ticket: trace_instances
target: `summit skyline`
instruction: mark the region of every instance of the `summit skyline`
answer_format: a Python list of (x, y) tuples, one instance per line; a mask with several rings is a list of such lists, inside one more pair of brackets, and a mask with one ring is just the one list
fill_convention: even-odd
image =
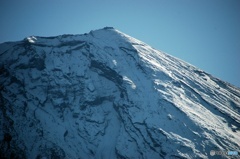
[(223, 80), (240, 87), (240, 63), (239, 61), (240, 57), (240, 21), (239, 17), (240, 13), (240, 1), (236, 0), (212, 0), (192, 1), (186, 0), (180, 1), (174, 0), (168, 1), (160, 0), (146, 1), (142, 0), (136, 1), (112, 1), (108, 0), (98, 1), (89, 1), (85, 0), (81, 1), (74, 0), (68, 1), (33, 1), (29, 0), (15, 1), (0, 1), (0, 21), (1, 25), (0, 34), (0, 43), (8, 41), (16, 41), (32, 35), (45, 36), (55, 36), (65, 34), (80, 34), (89, 32), (89, 30), (111, 26), (120, 30), (136, 38), (141, 40), (159, 50), (163, 51), (187, 62)]

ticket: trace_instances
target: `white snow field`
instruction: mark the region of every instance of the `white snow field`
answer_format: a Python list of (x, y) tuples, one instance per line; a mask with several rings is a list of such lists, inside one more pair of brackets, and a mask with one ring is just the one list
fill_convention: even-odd
[[(211, 149), (216, 152), (239, 151), (240, 143), (240, 89), (213, 76), (181, 60), (160, 51), (111, 27), (107, 27), (81, 35), (62, 35), (54, 37), (46, 37), (30, 36), (22, 41), (14, 42), (8, 42), (0, 44), (0, 137), (1, 141), (0, 157), (8, 158), (12, 155), (19, 158), (38, 159), (42, 158), (91, 159), (135, 159), (184, 158), (188, 159), (197, 158), (232, 158), (225, 153), (210, 155)], [(5, 134), (10, 134), (12, 139), (9, 143), (5, 138)]]

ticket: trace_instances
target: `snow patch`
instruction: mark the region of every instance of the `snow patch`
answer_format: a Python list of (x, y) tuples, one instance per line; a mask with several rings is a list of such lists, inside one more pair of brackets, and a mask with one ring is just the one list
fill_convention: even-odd
[(29, 36), (31, 37), (27, 37), (28, 42), (33, 43), (35, 43), (37, 40), (37, 38), (33, 36)]
[(127, 82), (131, 87), (132, 89), (136, 89), (136, 86), (134, 82), (129, 78), (127, 76), (123, 76), (123, 80)]
[(116, 60), (112, 60), (113, 63), (116, 67), (117, 65), (117, 61)]

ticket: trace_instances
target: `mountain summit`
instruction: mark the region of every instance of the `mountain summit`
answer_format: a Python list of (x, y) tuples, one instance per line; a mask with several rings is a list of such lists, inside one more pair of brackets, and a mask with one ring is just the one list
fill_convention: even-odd
[(105, 28), (81, 35), (63, 35), (52, 37), (29, 36), (22, 41), (4, 43), (0, 44), (0, 136), (1, 142), (0, 157), (13, 157), (37, 159), (44, 158), (69, 158), (73, 159), (118, 158), (145, 158), (149, 159), (168, 158), (230, 158), (226, 153), (220, 155), (219, 152), (238, 151), (240, 146), (240, 89), (220, 80), (201, 70), (183, 61), (155, 49), (144, 43), (110, 27)]

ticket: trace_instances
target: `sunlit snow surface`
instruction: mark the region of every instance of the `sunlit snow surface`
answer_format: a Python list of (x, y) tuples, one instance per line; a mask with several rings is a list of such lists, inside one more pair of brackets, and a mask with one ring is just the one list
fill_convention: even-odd
[(3, 146), (1, 152), (7, 154), (12, 151), (28, 158), (46, 157), (67, 158), (150, 158), (230, 158), (230, 156), (210, 156), (210, 150), (220, 151), (233, 150), (239, 151), (240, 141), (240, 89), (222, 81), (199, 69), (183, 61), (155, 49), (144, 43), (110, 27), (93, 31), (88, 34), (80, 35), (64, 35), (53, 37), (43, 37), (31, 36), (22, 41), (0, 44), (1, 85), (0, 130), (1, 139), (7, 131), (13, 137), (10, 150)]

